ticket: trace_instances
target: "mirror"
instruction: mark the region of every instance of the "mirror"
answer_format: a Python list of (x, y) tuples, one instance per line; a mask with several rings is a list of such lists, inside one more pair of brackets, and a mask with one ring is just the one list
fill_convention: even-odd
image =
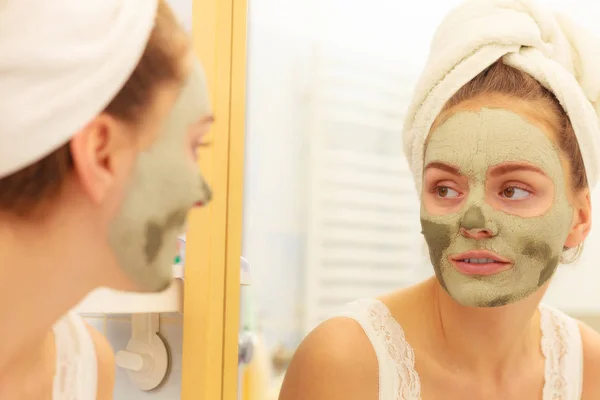
[[(432, 271), (420, 232), (419, 203), (402, 149), (402, 124), (414, 86), (427, 57), (429, 44), (439, 22), (458, 1), (423, 1), (408, 8), (396, 0), (377, 0), (370, 2), (351, 2), (339, 0), (253, 0), (248, 3), (248, 56), (243, 255), (252, 265), (252, 286), (242, 295), (253, 307), (242, 307), (242, 317), (255, 328), (254, 363), (241, 372), (241, 399), (276, 399), (286, 368), (295, 349), (309, 331), (342, 305), (357, 298), (377, 296), (415, 283), (431, 275)], [(590, 282), (589, 275), (599, 273), (589, 249), (576, 267), (563, 267), (547, 296), (548, 302), (580, 314), (600, 312), (600, 299), (593, 286), (583, 290), (582, 282)], [(553, 0), (555, 7), (575, 13), (579, 21), (592, 23), (590, 4), (584, 1)], [(587, 242), (600, 240), (597, 227)]]

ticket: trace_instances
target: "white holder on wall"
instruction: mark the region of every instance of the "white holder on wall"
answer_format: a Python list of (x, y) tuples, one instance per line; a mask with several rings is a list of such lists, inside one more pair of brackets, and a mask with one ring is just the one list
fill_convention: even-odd
[(184, 277), (184, 267), (181, 265), (172, 265), (174, 281), (165, 291), (158, 293), (140, 293), (119, 291), (107, 288), (99, 288), (91, 293), (76, 306), (75, 311), (81, 314), (123, 314), (153, 312), (158, 313), (181, 312), (183, 307)]
[[(127, 371), (128, 377), (131, 383), (141, 390), (148, 391), (156, 388), (167, 378), (170, 362), (170, 358), (167, 345), (159, 335), (160, 313), (183, 311), (184, 273), (184, 265), (173, 265), (173, 273), (174, 281), (168, 289), (160, 293), (143, 293), (121, 292), (104, 288), (99, 289), (88, 296), (76, 307), (76, 311), (83, 314), (124, 314), (131, 313), (131, 321), (132, 335), (125, 349), (116, 353), (116, 364)], [(240, 268), (240, 282), (242, 286), (250, 285), (250, 265), (242, 256)], [(244, 356), (248, 361), (252, 353), (252, 348), (248, 348)], [(249, 344), (244, 342), (244, 348)]]
[(131, 318), (132, 334), (131, 338), (125, 350), (118, 351), (116, 354), (116, 364), (120, 367), (126, 369), (130, 382), (140, 389), (146, 391), (154, 389), (162, 383), (167, 375), (170, 362), (168, 349), (166, 344), (158, 334), (159, 330), (159, 313), (145, 313), (143, 314), (133, 314)]

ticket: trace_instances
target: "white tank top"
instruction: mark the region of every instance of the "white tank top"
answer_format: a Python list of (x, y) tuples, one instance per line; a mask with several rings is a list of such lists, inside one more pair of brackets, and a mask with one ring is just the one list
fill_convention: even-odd
[[(353, 319), (361, 326), (373, 347), (377, 356), (379, 368), (379, 400), (420, 400), (420, 380), (415, 368), (415, 356), (413, 350), (406, 340), (403, 329), (393, 317), (388, 309), (382, 302), (372, 299), (365, 299), (351, 303), (345, 311), (337, 315)], [(541, 324), (542, 338), (541, 347), (545, 360), (545, 381), (542, 400), (579, 400), (581, 396), (583, 373), (583, 351), (579, 328), (576, 320), (551, 307), (541, 304), (539, 308), (541, 315)]]
[(53, 385), (53, 395), (52, 400), (95, 400), (97, 395), (97, 379), (98, 375), (97, 358), (93, 340), (82, 318), (78, 315), (71, 312), (66, 315), (54, 325), (53, 332), (55, 337), (56, 357), (56, 370)]

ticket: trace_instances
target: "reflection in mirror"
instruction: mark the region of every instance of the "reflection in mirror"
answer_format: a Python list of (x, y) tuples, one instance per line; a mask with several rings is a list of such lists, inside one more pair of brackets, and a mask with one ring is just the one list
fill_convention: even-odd
[[(248, 3), (248, 57), (243, 254), (252, 264), (252, 287), (242, 293), (243, 300), (253, 304), (250, 311), (242, 306), (242, 317), (254, 321), (254, 349), (252, 362), (240, 370), (240, 399), (276, 400), (288, 365), (299, 343), (312, 329), (347, 303), (360, 298), (374, 298), (412, 285), (433, 275), (419, 220), (420, 204), (403, 151), (402, 127), (416, 82), (424, 66), (435, 29), (447, 12), (461, 1), (427, 1), (412, 4), (410, 10), (395, 0), (352, 2), (340, 0), (254, 0)], [(583, 287), (581, 282), (590, 282), (589, 276), (600, 276), (587, 252), (576, 266), (567, 271), (560, 270), (546, 297), (548, 303), (597, 324), (600, 319), (600, 296), (593, 285)], [(554, 0), (555, 5), (564, 8), (573, 2)], [(578, 6), (585, 16), (586, 5), (581, 0)], [(596, 228), (588, 240), (599, 240)]]

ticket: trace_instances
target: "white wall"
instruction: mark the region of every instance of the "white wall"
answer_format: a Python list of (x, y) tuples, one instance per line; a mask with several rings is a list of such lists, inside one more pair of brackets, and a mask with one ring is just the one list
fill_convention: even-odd
[(301, 299), (300, 294), (305, 246), (304, 242), (306, 209), (306, 157), (307, 145), (306, 128), (307, 112), (305, 73), (309, 67), (312, 45), (311, 37), (302, 34), (291, 22), (285, 30), (255, 21), (253, 15), (260, 11), (260, 1), (250, 2), (249, 47), (247, 104), (243, 244), (243, 254), (250, 262), (253, 268), (253, 292), (257, 297), (261, 325), (266, 336), (267, 344), (271, 346), (281, 339), (288, 345), (295, 346), (299, 339), (298, 326)]
[(182, 24), (187, 30), (191, 32), (192, 26), (192, 0), (167, 0), (171, 7), (174, 12), (179, 19)]

